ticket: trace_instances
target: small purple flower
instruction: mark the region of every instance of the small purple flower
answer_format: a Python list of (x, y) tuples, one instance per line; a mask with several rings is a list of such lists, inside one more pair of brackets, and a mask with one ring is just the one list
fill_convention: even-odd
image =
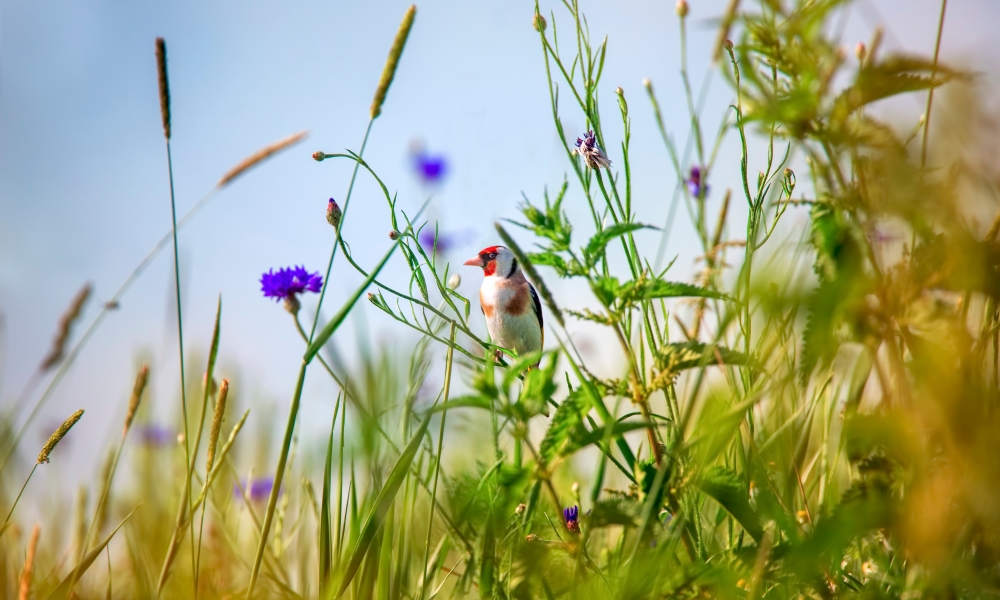
[[(260, 502), (268, 499), (274, 486), (274, 481), (273, 477), (264, 477), (259, 479), (245, 480), (242, 483), (242, 487), (246, 492), (248, 498), (253, 502)], [(238, 498), (242, 497), (241, 486), (238, 484), (234, 486), (234, 495)]]
[(457, 243), (457, 236), (439, 232), (437, 234), (436, 246), (435, 243), (435, 231), (429, 227), (425, 227), (418, 235), (418, 239), (421, 245), (425, 250), (437, 253), (445, 253), (452, 249)]
[(147, 423), (139, 427), (139, 436), (142, 444), (146, 446), (153, 447), (165, 446), (173, 443), (176, 439), (176, 434), (168, 428), (154, 423)]
[(690, 173), (688, 179), (686, 179), (686, 183), (690, 192), (693, 197), (698, 198), (702, 198), (702, 190), (704, 190), (704, 195), (707, 196), (709, 191), (709, 187), (707, 183), (703, 183), (702, 178), (702, 169), (697, 166), (691, 166)]
[(574, 506), (567, 508), (563, 510), (564, 519), (566, 524), (567, 530), (574, 533), (580, 533), (579, 520), (578, 518), (579, 514), (578, 508), (575, 504)]
[(275, 301), (284, 300), (286, 308), (294, 314), (298, 312), (299, 304), (297, 295), (306, 291), (318, 293), (322, 286), (322, 277), (317, 273), (308, 273), (303, 266), (280, 269), (276, 274), (273, 269), (261, 276), (262, 291), (265, 297), (273, 297)]
[(444, 177), (448, 169), (447, 161), (443, 155), (433, 155), (421, 150), (413, 156), (413, 166), (417, 174), (425, 184), (430, 184), (439, 183)]
[(609, 168), (612, 163), (601, 147), (597, 145), (596, 138), (592, 130), (586, 132), (582, 138), (577, 138), (576, 143), (576, 148), (572, 151), (581, 156), (587, 167), (596, 170), (600, 168)]

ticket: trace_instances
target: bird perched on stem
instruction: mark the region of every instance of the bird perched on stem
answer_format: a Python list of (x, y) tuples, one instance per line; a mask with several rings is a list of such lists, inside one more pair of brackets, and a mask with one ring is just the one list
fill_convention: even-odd
[(490, 336), (495, 344), (514, 351), (520, 356), (542, 350), (544, 335), (541, 305), (537, 292), (525, 277), (514, 254), (504, 246), (491, 246), (480, 251), (476, 257), (466, 261), (465, 265), (483, 268), (484, 278), (480, 291), (480, 302)]

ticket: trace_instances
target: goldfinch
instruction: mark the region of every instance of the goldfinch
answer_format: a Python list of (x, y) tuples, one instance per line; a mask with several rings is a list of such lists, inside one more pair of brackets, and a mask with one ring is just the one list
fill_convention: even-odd
[(522, 356), (542, 349), (544, 337), (542, 312), (538, 293), (525, 277), (514, 254), (504, 246), (493, 246), (483, 249), (475, 258), (465, 261), (464, 265), (483, 268), (484, 278), (480, 291), (481, 309), (485, 317), (488, 330), (494, 344), (513, 351)]

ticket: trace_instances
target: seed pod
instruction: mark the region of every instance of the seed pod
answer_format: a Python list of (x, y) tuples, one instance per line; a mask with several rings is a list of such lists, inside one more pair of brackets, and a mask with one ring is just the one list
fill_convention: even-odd
[(84, 409), (80, 409), (63, 422), (60, 426), (50, 437), (39, 454), (37, 458), (36, 464), (48, 463), (51, 452), (69, 431), (80, 419), (84, 413)]
[(379, 116), (381, 112), (381, 108), (393, 78), (415, 17), (416, 5), (411, 5), (405, 14), (392, 45), (371, 105), (371, 118), (373, 119)]
[(544, 17), (540, 13), (536, 13), (533, 17), (533, 21), (532, 24), (534, 29), (539, 32), (544, 32), (547, 27), (547, 23)]

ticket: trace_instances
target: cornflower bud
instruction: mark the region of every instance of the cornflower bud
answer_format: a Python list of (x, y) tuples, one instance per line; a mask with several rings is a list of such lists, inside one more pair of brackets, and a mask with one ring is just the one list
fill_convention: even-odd
[(533, 18), (533, 27), (536, 31), (541, 32), (545, 31), (547, 24), (545, 19), (540, 13), (536, 13)]
[(681, 18), (686, 17), (689, 11), (688, 3), (684, 0), (678, 0), (675, 7), (675, 11), (677, 15)]
[(392, 230), (389, 232), (389, 236), (390, 240), (397, 240), (401, 233), (396, 230)]
[(342, 212), (339, 206), (333, 198), (330, 198), (327, 206), (326, 217), (329, 224), (335, 228), (339, 226), (342, 214)]
[(452, 290), (456, 290), (461, 284), (461, 276), (456, 273), (450, 276), (447, 283), (448, 287)]
[(724, 48), (728, 51), (732, 51), (733, 47), (733, 42), (729, 39), (727, 38), (723, 43)]
[(324, 152), (320, 151), (317, 151), (312, 154), (312, 158), (318, 162), (319, 162), (323, 160), (328, 157), (327, 156)]
[(652, 83), (650, 79), (651, 78), (645, 77), (642, 81), (642, 85), (648, 90), (652, 91)]
[(518, 504), (515, 510), (515, 514), (519, 516), (520, 516), (524, 514), (526, 510), (526, 505), (523, 503), (519, 503), (521, 504)]

